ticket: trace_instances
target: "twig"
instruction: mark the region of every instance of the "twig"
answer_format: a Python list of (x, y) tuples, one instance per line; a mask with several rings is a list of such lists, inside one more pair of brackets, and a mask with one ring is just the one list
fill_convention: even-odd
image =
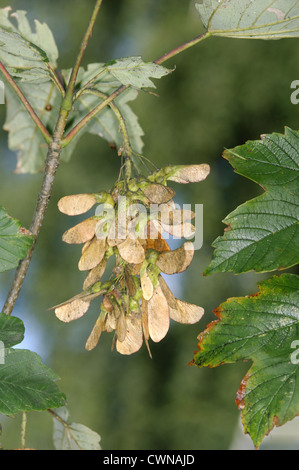
[[(73, 101), (73, 95), (78, 71), (90, 36), (100, 7), (103, 0), (97, 0), (88, 26), (81, 44), (79, 52), (66, 92), (65, 96), (62, 102), (55, 130), (52, 138), (46, 129), (43, 136), (47, 136), (48, 150), (42, 184), (38, 197), (36, 208), (30, 228), (34, 241), (25, 258), (21, 260), (15, 274), (13, 282), (2, 310), (3, 313), (10, 315), (18, 298), (21, 289), (29, 266), (36, 243), (45, 215), (51, 195), (56, 172), (60, 162), (60, 156), (62, 148), (61, 142), (68, 117), (72, 107), (68, 104), (69, 100)], [(33, 110), (22, 93), (15, 84), (6, 70), (2, 72), (8, 74), (8, 79), (30, 114), (36, 122), (39, 128), (43, 131), (43, 126)]]
[[(80, 121), (74, 127), (65, 137), (62, 141), (62, 145), (63, 147), (69, 144), (72, 140), (88, 122), (108, 105), (118, 96), (130, 87), (130, 85), (122, 86), (111, 94), (106, 100), (101, 103), (92, 110)], [(202, 41), (207, 38), (211, 36), (212, 33), (206, 32), (199, 36), (177, 47), (154, 61), (154, 63), (160, 65), (184, 51), (188, 49)]]

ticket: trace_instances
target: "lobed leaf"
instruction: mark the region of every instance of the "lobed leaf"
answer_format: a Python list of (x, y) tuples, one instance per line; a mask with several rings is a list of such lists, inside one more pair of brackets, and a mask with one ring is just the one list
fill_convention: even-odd
[(103, 67), (116, 79), (123, 85), (129, 85), (139, 89), (146, 88), (155, 88), (155, 86), (151, 79), (152, 78), (160, 79), (172, 71), (160, 65), (151, 62), (145, 63), (141, 57), (129, 57), (112, 61)]
[(196, 7), (201, 17), (203, 23), (208, 32), (216, 36), (221, 36), (234, 38), (267, 39), (275, 39), (299, 37), (299, 6), (297, 0), (204, 0), (200, 3), (196, 3)]
[(54, 411), (62, 421), (54, 417), (53, 420), (53, 441), (56, 450), (101, 450), (100, 442), (101, 438), (99, 434), (82, 424), (76, 423), (69, 423), (69, 413), (66, 406)]
[(236, 274), (253, 270), (257, 272), (262, 272), (288, 268), (299, 262), (299, 227), (298, 223), (299, 211), (299, 133), (287, 128), (284, 135), (276, 133), (264, 136), (261, 141), (249, 141), (244, 145), (225, 152), (224, 157), (228, 159), (236, 172), (260, 184), (266, 192), (240, 206), (223, 220), (227, 227), (223, 236), (216, 239), (213, 244), (215, 249), (211, 263), (206, 269), (205, 274), (210, 274), (219, 271), (223, 272), (232, 271)]
[(266, 434), (270, 432), (274, 426), (279, 426), (294, 418), (299, 412), (299, 361), (293, 356), (294, 350), (294, 344), (298, 344), (299, 338), (299, 277), (293, 274), (284, 274), (279, 277), (275, 276), (259, 284), (260, 292), (254, 296), (227, 299), (215, 312), (219, 319), (210, 324), (204, 332), (199, 335), (198, 351), (195, 355), (192, 362), (199, 367), (215, 367), (224, 363), (231, 363), (241, 360), (252, 360), (252, 365), (243, 380), (237, 394), (236, 401), (238, 406), (242, 411), (242, 420), (245, 432), (250, 434), (254, 444), (258, 447)]

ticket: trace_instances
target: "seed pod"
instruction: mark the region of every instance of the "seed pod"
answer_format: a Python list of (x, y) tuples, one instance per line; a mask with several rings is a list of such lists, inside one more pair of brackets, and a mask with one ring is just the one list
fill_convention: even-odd
[(105, 257), (99, 264), (92, 269), (90, 271), (84, 282), (83, 286), (83, 290), (85, 290), (89, 289), (92, 285), (101, 280), (102, 277), (105, 271), (107, 264), (107, 258)]
[(190, 242), (186, 242), (179, 248), (175, 250), (161, 253), (156, 261), (156, 265), (163, 273), (168, 274), (172, 274), (179, 273), (185, 271), (190, 264), (193, 258), (194, 254), (194, 245)]
[(123, 341), (121, 341), (117, 337), (116, 346), (116, 350), (120, 353), (125, 355), (129, 355), (135, 353), (141, 348), (143, 339), (142, 336), (142, 331), (141, 320), (136, 318), (128, 317), (126, 321), (127, 329), (126, 335)]
[(170, 180), (182, 184), (193, 183), (200, 182), (206, 179), (210, 172), (210, 166), (206, 164), (201, 164), (197, 165), (180, 165), (173, 167), (171, 174), (167, 176), (167, 180)]
[(127, 261), (129, 263), (134, 264), (138, 264), (143, 262), (145, 258), (145, 252), (143, 248), (138, 239), (134, 238), (130, 234), (127, 239), (123, 242), (118, 245), (118, 248), (119, 254), (123, 260)]
[(150, 300), (153, 294), (154, 290), (153, 284), (147, 272), (145, 271), (144, 273), (140, 275), (140, 279), (143, 296), (144, 299), (146, 300)]
[[(117, 341), (119, 342), (123, 342), (126, 336), (127, 332), (127, 322), (125, 316), (125, 314), (123, 308), (119, 308), (119, 311), (117, 321), (116, 329), (117, 337)], [(117, 309), (118, 308), (115, 308), (115, 313)]]
[(59, 210), (63, 213), (72, 216), (79, 215), (84, 213), (91, 209), (97, 202), (97, 197), (93, 194), (78, 194), (74, 195), (66, 196), (59, 200), (58, 205)]
[(165, 297), (170, 308), (176, 309), (177, 307), (177, 302), (172, 292), (164, 279), (160, 274), (159, 277), (159, 283), (163, 293)]
[(196, 323), (201, 319), (204, 314), (204, 309), (196, 305), (176, 299), (177, 308), (170, 308), (170, 318), (177, 322), (185, 324), (192, 324)]
[(196, 230), (194, 225), (188, 222), (186, 222), (180, 225), (167, 225), (162, 223), (163, 232), (164, 231), (168, 233), (177, 238), (190, 238), (194, 236)]
[(103, 331), (105, 330), (105, 324), (107, 315), (102, 312), (98, 318), (87, 340), (85, 347), (86, 350), (89, 351), (93, 349), (97, 346), (99, 340), (102, 332)]
[(97, 239), (95, 236), (93, 239), (84, 251), (79, 261), (78, 268), (82, 271), (86, 270), (90, 270), (96, 267), (102, 261), (106, 251), (106, 239)]
[(94, 217), (91, 217), (78, 224), (70, 229), (64, 233), (62, 238), (64, 242), (71, 244), (78, 244), (85, 243), (93, 238), (95, 231), (96, 226), (98, 222), (98, 219)]
[(90, 305), (90, 301), (85, 301), (81, 299), (76, 299), (71, 302), (65, 304), (55, 309), (55, 313), (57, 317), (58, 318), (62, 321), (65, 322), (69, 322), (77, 319), (83, 316), (88, 310)]
[(162, 340), (166, 335), (168, 331), (169, 327), (169, 307), (166, 299), (161, 289), (160, 284), (155, 289), (152, 297), (148, 302), (148, 324), (149, 334), (151, 338), (154, 342), (158, 342)]
[(144, 195), (148, 198), (151, 203), (158, 203), (156, 204), (166, 203), (172, 199), (175, 195), (175, 191), (171, 188), (157, 183), (147, 183), (142, 189)]

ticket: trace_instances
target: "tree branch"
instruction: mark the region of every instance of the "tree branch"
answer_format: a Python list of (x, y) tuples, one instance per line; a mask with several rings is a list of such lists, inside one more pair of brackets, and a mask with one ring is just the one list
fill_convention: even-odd
[(18, 95), (28, 111), (42, 132), (48, 143), (48, 151), (45, 166), (44, 175), (41, 188), (39, 193), (35, 211), (31, 225), (30, 230), (34, 238), (33, 243), (26, 256), (19, 264), (10, 290), (3, 308), (2, 312), (8, 315), (12, 313), (14, 307), (17, 300), (30, 264), (32, 256), (45, 215), (52, 192), (56, 172), (60, 162), (60, 156), (62, 148), (61, 142), (68, 117), (72, 107), (68, 105), (69, 101), (73, 102), (73, 93), (79, 68), (99, 10), (102, 0), (97, 0), (91, 18), (80, 47), (79, 53), (76, 60), (66, 92), (65, 96), (62, 102), (58, 118), (53, 136), (48, 133), (31, 107), (23, 94), (19, 89), (2, 64), (0, 68)]

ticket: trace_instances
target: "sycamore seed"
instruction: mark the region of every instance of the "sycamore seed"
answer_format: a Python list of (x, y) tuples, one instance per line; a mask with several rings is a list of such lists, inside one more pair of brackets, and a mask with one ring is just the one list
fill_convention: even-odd
[(170, 318), (177, 322), (185, 324), (192, 324), (196, 323), (201, 319), (204, 314), (204, 309), (196, 305), (177, 299), (176, 300), (176, 304), (177, 304), (176, 308), (170, 308)]
[(143, 340), (142, 335), (142, 329), (141, 320), (136, 318), (128, 317), (126, 321), (126, 329), (127, 327), (126, 335), (123, 341), (120, 341), (118, 337), (116, 343), (116, 350), (120, 353), (124, 355), (128, 355), (132, 354), (136, 352), (141, 348)]
[(78, 224), (70, 229), (64, 233), (62, 238), (64, 242), (71, 244), (80, 244), (85, 243), (93, 238), (98, 221), (95, 217), (91, 217)]
[(59, 210), (63, 213), (72, 216), (83, 214), (89, 210), (96, 204), (97, 200), (94, 194), (79, 194), (75, 195), (66, 196), (59, 200), (58, 205)]
[(200, 164), (198, 165), (190, 165), (184, 166), (186, 165), (176, 166), (177, 170), (170, 176), (166, 179), (182, 184), (184, 184), (200, 182), (206, 179), (210, 172), (210, 166), (207, 164)]
[(107, 258), (105, 257), (99, 264), (90, 270), (84, 282), (83, 286), (83, 290), (85, 290), (89, 289), (92, 285), (101, 280), (102, 277), (105, 271), (107, 264)]
[(103, 313), (101, 313), (96, 322), (87, 340), (85, 347), (86, 350), (89, 351), (95, 348), (97, 345), (101, 335), (102, 331), (104, 331), (107, 314), (103, 315)]
[(89, 244), (86, 249), (84, 249), (83, 253), (79, 261), (78, 268), (82, 271), (86, 270), (90, 270), (96, 267), (102, 261), (106, 251), (106, 239), (99, 239), (95, 237)]
[(152, 203), (158, 203), (156, 204), (166, 203), (170, 201), (175, 195), (175, 191), (171, 188), (157, 183), (150, 183), (152, 184), (147, 184), (142, 190), (145, 195), (149, 200)]
[(154, 342), (158, 342), (162, 340), (166, 335), (168, 331), (169, 327), (169, 307), (166, 299), (159, 284), (155, 289), (152, 297), (148, 302), (148, 326), (149, 334), (151, 338)]
[(165, 274), (172, 274), (179, 273), (185, 271), (190, 264), (193, 258), (194, 254), (194, 248), (192, 242), (186, 242), (179, 248), (175, 250), (161, 253), (158, 258), (156, 262), (157, 267)]
[(129, 263), (134, 264), (138, 264), (143, 262), (145, 258), (145, 252), (143, 248), (138, 239), (133, 237), (134, 236), (129, 235), (127, 239), (123, 242), (118, 245), (118, 248), (119, 254), (123, 260), (127, 261)]

